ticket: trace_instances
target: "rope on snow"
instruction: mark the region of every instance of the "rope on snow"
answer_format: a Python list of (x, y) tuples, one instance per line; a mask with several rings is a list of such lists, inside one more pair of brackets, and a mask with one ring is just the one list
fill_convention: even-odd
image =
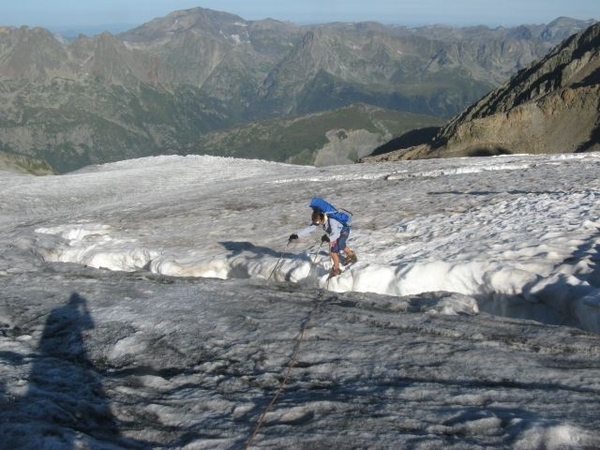
[(248, 450), (256, 437), (258, 433), (263, 426), (267, 415), (285, 388), (290, 378), (292, 370), (297, 363), (297, 359), (302, 341), (303, 341), (305, 332), (311, 323), (316, 313), (323, 302), (323, 291), (321, 291), (318, 296), (314, 305), (304, 320), (296, 340), (293, 352), (291, 356), (284, 376), (277, 391), (259, 418), (253, 432), (247, 442), (244, 448)]

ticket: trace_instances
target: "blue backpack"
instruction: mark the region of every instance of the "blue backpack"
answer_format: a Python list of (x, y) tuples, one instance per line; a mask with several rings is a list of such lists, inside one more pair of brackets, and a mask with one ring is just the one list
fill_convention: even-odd
[(339, 210), (329, 203), (323, 199), (318, 197), (314, 197), (311, 201), (309, 206), (314, 210), (320, 213), (325, 214), (329, 217), (335, 219), (343, 225), (349, 227), (351, 223), (353, 217), (352, 213), (344, 209)]

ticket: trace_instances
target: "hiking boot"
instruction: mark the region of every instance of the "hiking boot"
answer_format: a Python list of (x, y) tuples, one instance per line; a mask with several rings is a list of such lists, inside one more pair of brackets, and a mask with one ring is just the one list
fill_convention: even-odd
[(355, 253), (350, 253), (352, 254), (347, 255), (342, 262), (343, 265), (347, 265), (352, 264), (357, 262), (357, 257)]
[(342, 271), (338, 268), (332, 268), (330, 272), (329, 278), (332, 278), (339, 275), (341, 272)]

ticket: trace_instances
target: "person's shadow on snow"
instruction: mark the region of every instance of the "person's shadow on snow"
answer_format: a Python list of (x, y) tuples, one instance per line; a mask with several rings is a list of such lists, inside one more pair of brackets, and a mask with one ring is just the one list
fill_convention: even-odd
[(9, 426), (1, 432), (6, 448), (27, 448), (33, 444), (37, 448), (51, 448), (70, 449), (93, 446), (99, 443), (117, 448), (150, 448), (143, 443), (121, 437), (116, 419), (113, 415), (99, 375), (85, 348), (85, 331), (94, 328), (94, 322), (88, 310), (86, 299), (74, 292), (65, 305), (55, 309), (48, 315), (32, 365), (26, 394), (17, 400), (11, 413)]
[(289, 246), (283, 251), (278, 251), (268, 247), (258, 246), (246, 241), (224, 241), (219, 242), (224, 248), (230, 252), (227, 258), (233, 258), (247, 252), (249, 259), (260, 259), (266, 257), (289, 259), (298, 259), (310, 261), (310, 257), (308, 254), (299, 252), (293, 252), (289, 251)]
[[(256, 260), (261, 260), (268, 257), (273, 261), (273, 270), (278, 269), (283, 261), (288, 260), (311, 262), (315, 255), (310, 254), (305, 251), (291, 252), (289, 244), (283, 251), (279, 251), (263, 246), (258, 246), (246, 241), (223, 241), (219, 243), (230, 253), (226, 256), (232, 265), (232, 269), (230, 273), (230, 278), (249, 278), (247, 267), (243, 262), (240, 264), (235, 264), (233, 260), (243, 255), (241, 259)], [(290, 278), (289, 273), (284, 276), (287, 281)]]

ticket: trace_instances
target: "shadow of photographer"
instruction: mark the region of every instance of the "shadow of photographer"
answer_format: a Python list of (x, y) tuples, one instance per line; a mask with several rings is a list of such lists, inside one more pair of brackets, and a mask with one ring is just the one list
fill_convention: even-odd
[(16, 449), (35, 448), (51, 448), (72, 449), (96, 445), (100, 442), (113, 448), (134, 449), (151, 448), (150, 444), (123, 437), (120, 432), (118, 421), (112, 413), (110, 401), (104, 390), (101, 377), (88, 355), (85, 344), (85, 332), (94, 328), (94, 322), (87, 307), (87, 299), (74, 292), (66, 304), (51, 311), (46, 320), (36, 353), (30, 356), (32, 363), (26, 393), (10, 402), (4, 402), (3, 422), (0, 428), (0, 435), (6, 448)]

